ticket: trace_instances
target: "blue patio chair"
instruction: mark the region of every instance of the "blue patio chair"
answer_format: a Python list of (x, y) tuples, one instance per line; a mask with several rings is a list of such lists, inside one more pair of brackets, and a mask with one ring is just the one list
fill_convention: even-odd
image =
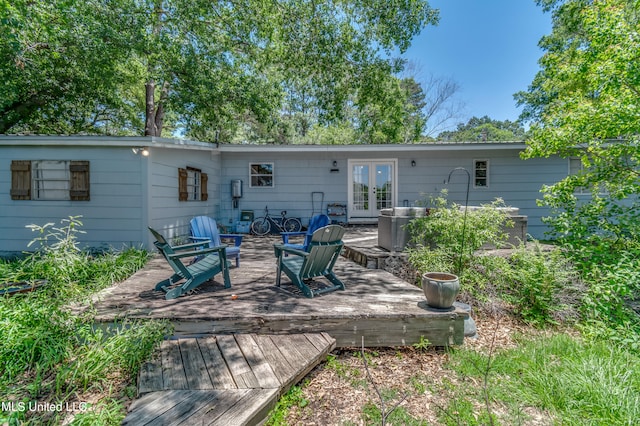
[(191, 219), (190, 224), (191, 239), (196, 242), (203, 241), (209, 241), (211, 247), (221, 246), (221, 238), (229, 238), (234, 240), (234, 245), (227, 246), (226, 251), (226, 257), (229, 259), (235, 259), (236, 267), (240, 267), (240, 248), (243, 236), (238, 234), (221, 234), (219, 231), (215, 220), (207, 216), (198, 216)]
[[(294, 232), (285, 232), (281, 233), (284, 247), (292, 248), (304, 251), (308, 251), (309, 245), (311, 241), (313, 233), (317, 230), (330, 224), (330, 219), (328, 215), (324, 214), (319, 214), (314, 216), (310, 219), (308, 227), (306, 231)], [(297, 244), (289, 243), (289, 237), (294, 236), (299, 236), (304, 234), (305, 238), (303, 244)]]

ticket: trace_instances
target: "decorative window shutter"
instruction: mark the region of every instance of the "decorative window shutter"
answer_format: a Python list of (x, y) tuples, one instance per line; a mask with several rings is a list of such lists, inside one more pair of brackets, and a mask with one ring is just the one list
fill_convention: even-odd
[(69, 167), (70, 175), (70, 199), (74, 201), (90, 201), (90, 184), (89, 161), (70, 161)]
[(187, 179), (188, 177), (187, 170), (185, 169), (180, 168), (178, 169), (179, 173), (178, 185), (179, 195), (179, 201), (187, 201), (188, 199)]
[(202, 173), (200, 174), (201, 178), (201, 201), (207, 201), (208, 199), (208, 188), (207, 190), (208, 177), (206, 173)]
[(10, 191), (11, 199), (16, 200), (27, 200), (31, 199), (31, 161), (13, 160), (11, 164), (11, 189)]

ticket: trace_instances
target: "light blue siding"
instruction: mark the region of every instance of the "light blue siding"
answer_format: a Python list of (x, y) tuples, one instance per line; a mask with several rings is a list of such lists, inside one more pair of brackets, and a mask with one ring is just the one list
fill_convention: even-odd
[[(32, 224), (43, 225), (50, 222), (59, 227), (61, 220), (73, 216), (81, 216), (83, 234), (78, 235), (81, 245), (93, 247), (109, 247), (120, 248), (124, 245), (140, 245), (142, 241), (141, 201), (144, 190), (140, 182), (140, 174), (143, 161), (142, 157), (133, 155), (129, 147), (94, 147), (82, 146), (83, 141), (77, 141), (81, 145), (69, 146), (0, 146), (2, 153), (0, 163), (0, 222), (0, 252), (20, 252), (28, 249), (27, 244), (37, 235), (25, 226)], [(56, 201), (12, 200), (10, 196), (11, 180), (11, 160), (84, 160), (90, 162), (90, 180), (91, 184), (90, 201)]]
[[(542, 185), (551, 184), (565, 177), (568, 172), (567, 160), (556, 158), (520, 160), (521, 144), (446, 144), (412, 145), (292, 146), (216, 145), (197, 142), (150, 138), (66, 137), (0, 137), (0, 253), (27, 250), (27, 243), (35, 236), (24, 226), (58, 221), (71, 215), (82, 215), (86, 234), (79, 236), (83, 245), (120, 247), (128, 245), (151, 247), (152, 240), (146, 226), (152, 226), (170, 238), (187, 236), (189, 219), (198, 215), (208, 215), (215, 218), (219, 224), (234, 228), (242, 210), (250, 210), (259, 217), (267, 204), (273, 216), (278, 216), (281, 210), (287, 210), (289, 216), (301, 218), (304, 225), (314, 213), (325, 212), (329, 203), (348, 204), (349, 176), (349, 160), (394, 160), (397, 164), (397, 205), (415, 205), (447, 188), (450, 200), (462, 204), (465, 198), (466, 178), (465, 173), (455, 173), (448, 185), (444, 183), (451, 170), (461, 166), (473, 174), (473, 160), (489, 160), (489, 187), (474, 189), (472, 181), (469, 196), (470, 204), (487, 203), (500, 196), (507, 205), (520, 208), (520, 213), (528, 216), (528, 232), (537, 238), (543, 238), (546, 228), (541, 219), (550, 213), (536, 204)], [(91, 201), (54, 201), (10, 200), (11, 160), (90, 160)], [(208, 176), (208, 201), (178, 201), (178, 168), (198, 168)], [(267, 162), (274, 164), (274, 188), (250, 187), (250, 163)], [(243, 180), (243, 194), (236, 209), (231, 196), (231, 180)], [(131, 147), (148, 146), (150, 157), (133, 154)], [(313, 192), (324, 194), (322, 205), (312, 202)]]
[[(66, 137), (7, 137), (0, 137), (0, 248), (0, 254), (20, 252), (28, 249), (27, 245), (36, 235), (25, 226), (32, 224), (44, 225), (49, 222), (59, 225), (61, 219), (71, 216), (82, 216), (84, 234), (79, 235), (80, 245), (88, 247), (111, 247), (119, 249), (125, 246), (141, 246), (152, 249), (152, 240), (146, 226), (154, 226), (171, 237), (188, 235), (188, 222), (193, 215), (203, 214), (216, 215), (219, 203), (220, 157), (215, 151), (215, 145), (148, 138)], [(12, 200), (10, 195), (11, 181), (11, 160), (84, 160), (90, 162), (90, 201), (56, 201)], [(208, 201), (178, 202), (178, 169), (188, 166), (201, 169), (208, 177)], [(133, 154), (131, 147), (149, 146), (150, 157)]]
[[(242, 153), (242, 147), (235, 147), (227, 151), (222, 147), (221, 209), (220, 220), (224, 223), (236, 223), (242, 210), (253, 210), (256, 217), (260, 215), (267, 204), (271, 213), (277, 216), (281, 210), (287, 210), (289, 216), (300, 217), (305, 224), (312, 214), (311, 192), (324, 192), (323, 212), (329, 203), (348, 204), (348, 159), (381, 160), (396, 159), (398, 164), (397, 205), (415, 205), (439, 194), (445, 187), (449, 192), (449, 199), (460, 204), (465, 202), (467, 177), (462, 171), (454, 173), (448, 186), (444, 184), (451, 170), (457, 167), (464, 167), (473, 175), (473, 159), (489, 159), (489, 186), (485, 188), (474, 188), (471, 180), (469, 203), (477, 205), (490, 202), (500, 196), (507, 205), (520, 208), (520, 213), (528, 216), (529, 233), (536, 238), (543, 238), (546, 227), (540, 219), (549, 214), (548, 209), (537, 206), (536, 199), (541, 198), (540, 190), (543, 184), (550, 184), (564, 178), (567, 172), (566, 160), (558, 158), (524, 160), (520, 159), (520, 148), (501, 147), (497, 149), (448, 149), (424, 145), (417, 147), (398, 146), (394, 149), (387, 147), (379, 152), (369, 146), (340, 147), (328, 152), (309, 150), (303, 147), (292, 147), (288, 149), (264, 147), (257, 153), (254, 148), (248, 148)], [(249, 188), (249, 165), (253, 162), (274, 162), (274, 188)], [(244, 183), (244, 194), (240, 200), (238, 209), (233, 209), (229, 186), (232, 179), (241, 179)], [(333, 160), (337, 162), (338, 172), (331, 172)]]
[[(183, 237), (189, 234), (189, 222), (192, 217), (200, 215), (218, 216), (219, 204), (220, 157), (215, 151), (215, 145), (211, 145), (211, 149), (197, 150), (191, 150), (183, 148), (153, 148), (151, 156), (152, 160), (148, 184), (150, 200), (149, 209), (149, 225), (161, 232), (168, 238)], [(178, 201), (178, 168), (196, 168), (207, 174), (208, 180), (207, 190), (208, 194), (208, 201)], [(145, 226), (149, 244), (153, 241)]]

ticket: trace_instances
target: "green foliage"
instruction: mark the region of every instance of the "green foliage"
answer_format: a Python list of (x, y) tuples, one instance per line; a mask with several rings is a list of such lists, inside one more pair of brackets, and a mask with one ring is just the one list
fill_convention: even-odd
[[(363, 376), (362, 372), (358, 367), (354, 367), (340, 361), (336, 356), (329, 354), (327, 358), (326, 368), (334, 370), (337, 376), (338, 377), (343, 380), (348, 380), (351, 386), (356, 387), (361, 387), (366, 388), (368, 384)], [(353, 356), (360, 359), (362, 358), (361, 352), (354, 352)], [(367, 361), (371, 363), (371, 355), (365, 354)]]
[(265, 424), (268, 426), (274, 426), (285, 425), (286, 423), (285, 419), (289, 411), (292, 407), (298, 407), (303, 408), (307, 406), (309, 402), (304, 396), (301, 386), (293, 386), (288, 392), (281, 397), (274, 408), (270, 413), (268, 418)]
[(27, 225), (33, 232), (37, 232), (39, 236), (33, 239), (28, 245), (29, 248), (37, 243), (39, 246), (35, 254), (27, 258), (23, 268), (33, 275), (43, 277), (56, 283), (72, 285), (75, 281), (83, 278), (75, 274), (78, 272), (83, 273), (89, 259), (88, 254), (81, 251), (78, 245), (78, 234), (85, 232), (79, 228), (83, 225), (79, 217), (71, 217), (61, 220), (60, 226), (56, 226), (52, 223), (48, 223), (42, 226), (36, 225)]
[(483, 205), (477, 210), (468, 209), (447, 201), (445, 191), (440, 197), (432, 197), (429, 204), (431, 207), (429, 216), (413, 219), (407, 226), (414, 244), (415, 248), (409, 250), (409, 262), (422, 273), (430, 271), (439, 271), (443, 272), (456, 271), (460, 276), (462, 271), (468, 267), (473, 260), (475, 251), (486, 244), (498, 246), (504, 243), (508, 236), (503, 230), (503, 226), (513, 226), (506, 213), (498, 208), (504, 206), (504, 202), (499, 198), (492, 203)]
[[(451, 203), (446, 199), (447, 191), (445, 190), (440, 196), (432, 197), (428, 203), (430, 215), (414, 219), (407, 225), (412, 238), (412, 242), (419, 246), (445, 249), (451, 252), (457, 253), (462, 252), (466, 259), (486, 243), (496, 246), (504, 243), (509, 235), (501, 229), (505, 226), (513, 226), (506, 213), (500, 209), (505, 207), (503, 199), (497, 199), (489, 204), (483, 204), (477, 209), (466, 208), (455, 203)], [(466, 224), (465, 238), (462, 242), (462, 231)]]
[[(108, 395), (105, 399), (76, 419), (82, 424), (120, 424), (124, 412), (119, 396), (110, 394), (111, 380), (126, 380), (135, 376), (141, 364), (168, 331), (168, 323), (151, 321), (127, 321), (107, 329), (94, 328), (92, 316), (76, 317), (67, 308), (69, 303), (82, 300), (94, 292), (130, 275), (146, 262), (148, 254), (142, 250), (130, 249), (119, 253), (107, 252), (92, 256), (79, 250), (77, 240), (81, 224), (77, 216), (62, 220), (58, 228), (51, 224), (29, 227), (40, 234), (32, 243), (39, 243), (39, 250), (23, 260), (0, 264), (0, 270), (10, 270), (8, 278), (28, 281), (43, 278), (48, 281), (44, 287), (31, 293), (0, 297), (0, 361), (4, 367), (0, 371), (0, 401), (36, 401), (45, 394), (51, 403), (69, 402), (78, 393), (97, 387)], [(23, 420), (24, 413), (13, 413), (5, 421), (13, 422)], [(43, 421), (40, 413), (30, 420), (37, 423)], [(47, 422), (63, 421), (48, 418)]]
[(67, 357), (68, 345), (73, 333), (73, 328), (70, 315), (46, 303), (47, 298), (30, 294), (23, 296), (6, 296), (0, 300), (0, 329), (3, 337), (0, 341), (0, 358), (4, 367), (0, 373), (0, 389), (13, 381), (24, 372), (30, 371), (39, 376), (52, 368)]
[(91, 290), (98, 290), (125, 278), (132, 272), (142, 267), (147, 260), (149, 255), (145, 251), (134, 248), (128, 248), (119, 253), (102, 253), (92, 254), (80, 249), (78, 241), (78, 234), (84, 233), (80, 216), (72, 216), (61, 220), (58, 226), (51, 223), (43, 225), (27, 225), (31, 230), (39, 234), (29, 243), (29, 247), (37, 245), (37, 250), (15, 265), (16, 271), (12, 276), (13, 281), (22, 281), (28, 279), (47, 279), (49, 284), (44, 289), (45, 293), (53, 292), (57, 300), (63, 301), (67, 298), (79, 297)]
[(589, 285), (587, 293), (581, 308), (585, 320), (579, 327), (586, 336), (596, 341), (605, 340), (640, 353), (640, 307), (637, 306), (640, 300), (640, 254), (631, 252), (622, 252), (617, 263), (593, 264), (585, 275), (585, 279)]
[(67, 361), (57, 369), (56, 380), (58, 389), (63, 389), (71, 386), (85, 391), (89, 386), (99, 386), (108, 379), (115, 370), (129, 377), (136, 377), (140, 366), (151, 354), (158, 342), (162, 340), (167, 330), (167, 323), (158, 321), (126, 321), (114, 326), (108, 326), (104, 331), (89, 323), (77, 323), (75, 327), (73, 351), (83, 356)]
[[(533, 247), (520, 246), (514, 253), (509, 256), (509, 267), (502, 270), (503, 276), (503, 289), (506, 295), (505, 299), (513, 303), (516, 313), (527, 323), (538, 326), (557, 323), (559, 312), (563, 311), (567, 312), (579, 303), (579, 300), (572, 300), (571, 306), (563, 305), (562, 299), (568, 299), (575, 289), (577, 299), (583, 296), (577, 288), (579, 280), (577, 272), (570, 261), (557, 249), (543, 252), (539, 244), (532, 242)], [(575, 313), (572, 318), (562, 318), (577, 320)]]
[[(522, 407), (532, 407), (549, 412), (551, 416), (567, 424), (582, 424), (586, 421), (595, 424), (633, 424), (640, 414), (637, 399), (640, 386), (640, 358), (636, 355), (604, 342), (584, 342), (564, 334), (557, 334), (550, 337), (532, 340), (524, 340), (522, 346), (496, 353), (490, 367), (490, 381), (488, 387), (491, 397), (510, 407), (513, 412), (521, 411)], [(477, 362), (478, 356), (485, 357), (474, 351), (460, 350), (451, 355), (451, 367), (462, 374), (478, 378), (484, 376), (486, 372), (472, 370), (467, 367)], [(486, 361), (480, 363), (486, 365)]]
[[(0, 132), (131, 134), (161, 136), (176, 132), (203, 141), (231, 141), (239, 128), (247, 135), (269, 142), (287, 142), (290, 136), (304, 136), (313, 124), (333, 125), (349, 118), (344, 112), (360, 100), (371, 100), (384, 123), (382, 132), (395, 137), (398, 113), (405, 114), (407, 127), (416, 126), (406, 97), (393, 99), (399, 92), (393, 75), (403, 67), (402, 61), (392, 57), (408, 49), (411, 39), (427, 25), (438, 23), (438, 13), (425, 0), (396, 2), (391, 8), (385, 0), (320, 3), (296, 0), (283, 3), (274, 1), (214, 2), (199, 0), (138, 1), (134, 0), (54, 0), (42, 2), (4, 0), (0, 11), (0, 76), (5, 83), (0, 89)], [(361, 110), (363, 121), (368, 116)], [(395, 101), (387, 107), (385, 101)]]
[(392, 76), (387, 77), (378, 70), (372, 70), (379, 75), (366, 79), (370, 86), (365, 86), (356, 100), (358, 123), (358, 131), (361, 143), (383, 144), (388, 143), (410, 143), (419, 141), (426, 124), (426, 120), (422, 111), (425, 95), (419, 84), (412, 79), (400, 79)]
[(424, 338), (424, 336), (420, 336), (420, 340), (412, 345), (415, 349), (423, 351), (429, 350), (428, 349), (431, 343), (428, 339)]
[(0, 88), (0, 133), (30, 130), (42, 133), (56, 133), (69, 134), (83, 132), (121, 134), (131, 134), (132, 127), (140, 124), (136, 101), (130, 88), (138, 76), (139, 67), (126, 66), (135, 35), (131, 30), (125, 30), (132, 20), (130, 10), (124, 1), (107, 2), (98, 0), (33, 2), (25, 0), (1, 1), (0, 12), (0, 78), (4, 83)]
[(546, 52), (540, 61), (541, 69), (527, 91), (516, 95), (519, 103), (525, 106), (523, 119), (533, 120), (525, 158), (557, 156), (578, 159), (581, 170), (552, 185), (544, 187), (541, 204), (550, 208), (551, 216), (545, 220), (581, 275), (586, 287), (586, 293), (582, 299), (580, 328), (585, 336), (598, 340), (603, 339), (636, 351), (640, 346), (640, 320), (633, 307), (640, 298), (638, 271), (640, 251), (640, 210), (638, 205), (640, 150), (637, 119), (640, 109), (637, 99), (640, 88), (640, 40), (637, 36), (639, 5), (638, 1), (610, 0), (591, 2), (579, 0), (540, 0), (540, 4), (553, 14), (553, 31), (539, 43)]
[(79, 413), (73, 417), (73, 426), (117, 425), (122, 424), (122, 414), (125, 410), (125, 408), (122, 401), (117, 398), (107, 398), (107, 399), (89, 407), (87, 411)]
[(363, 408), (362, 418), (366, 425), (377, 424), (389, 424), (393, 425), (398, 424), (410, 426), (427, 426), (428, 422), (425, 420), (417, 419), (410, 415), (404, 407), (397, 407), (391, 412), (388, 415), (383, 422), (382, 415), (380, 408), (370, 401)]
[(561, 321), (577, 321), (579, 314), (577, 310), (585, 291), (574, 265), (560, 250), (543, 250), (537, 242), (533, 241), (527, 246), (521, 244), (507, 256), (478, 255), (477, 250), (486, 244), (500, 246), (507, 239), (502, 227), (508, 219), (505, 213), (496, 208), (503, 206), (500, 200), (476, 210), (469, 211), (467, 216), (468, 242), (462, 248), (461, 238), (464, 221), (464, 211), (454, 204), (449, 207), (443, 196), (431, 201), (436, 207), (429, 216), (411, 221), (409, 227), (415, 247), (409, 250), (408, 259), (412, 266), (422, 273), (430, 271), (459, 271), (458, 262), (462, 260), (459, 276), (463, 295), (479, 306), (495, 304), (501, 300), (509, 304), (516, 315), (529, 324), (541, 327)]
[(519, 141), (524, 140), (525, 134), (525, 130), (521, 123), (517, 122), (493, 120), (486, 116), (480, 118), (476, 117), (472, 117), (467, 123), (458, 123), (456, 130), (443, 132), (438, 135), (438, 140), (469, 142), (504, 141)]
[(491, 415), (485, 411), (478, 412), (476, 406), (468, 396), (461, 392), (456, 397), (449, 401), (446, 407), (440, 410), (439, 415), (440, 420), (447, 426), (470, 425), (468, 426), (495, 425), (500, 425), (495, 415)]
[[(549, 221), (557, 236), (576, 243), (583, 241), (589, 244), (594, 235), (617, 239), (639, 239), (637, 195), (640, 191), (638, 169), (640, 162), (640, 140), (638, 136), (638, 117), (640, 109), (637, 99), (640, 88), (640, 39), (636, 37), (640, 7), (637, 1), (609, 0), (590, 2), (580, 0), (540, 1), (549, 10), (553, 11), (553, 29), (551, 34), (543, 38), (539, 44), (546, 51), (540, 61), (541, 71), (537, 74), (528, 91), (516, 95), (519, 103), (525, 106), (523, 119), (533, 120), (525, 158), (558, 156), (579, 158), (583, 168), (582, 172), (545, 188), (543, 203), (552, 209), (553, 216)], [(590, 193), (592, 199), (574, 194), (579, 189)]]

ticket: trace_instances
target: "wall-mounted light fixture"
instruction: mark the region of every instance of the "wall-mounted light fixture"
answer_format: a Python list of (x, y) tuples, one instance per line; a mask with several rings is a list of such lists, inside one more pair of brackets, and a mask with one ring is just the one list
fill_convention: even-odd
[(136, 155), (141, 154), (141, 155), (146, 157), (149, 156), (150, 153), (147, 147), (134, 147), (133, 149), (132, 147), (132, 152)]
[(334, 166), (332, 167), (337, 167), (337, 161), (334, 160), (332, 164)]
[(330, 172), (339, 172), (339, 169), (337, 168), (338, 164), (339, 163), (335, 160), (333, 160), (332, 163), (332, 169), (331, 167)]
[(411, 160), (411, 166), (414, 167), (416, 166), (416, 162), (415, 160)]

